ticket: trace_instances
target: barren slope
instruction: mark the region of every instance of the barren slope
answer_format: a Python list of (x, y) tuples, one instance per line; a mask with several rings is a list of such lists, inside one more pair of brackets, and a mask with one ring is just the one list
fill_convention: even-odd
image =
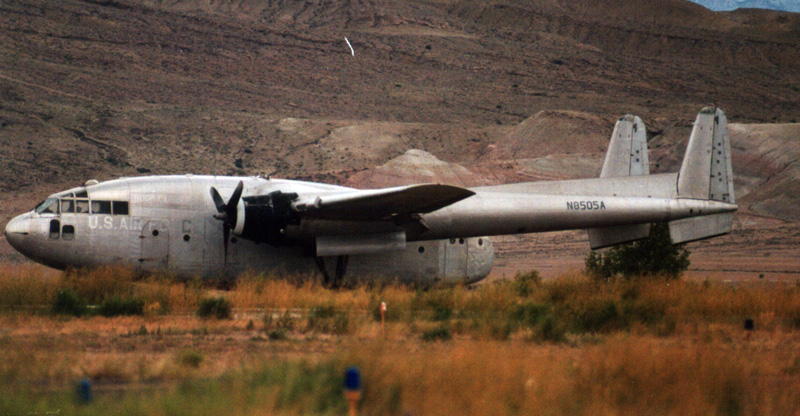
[[(0, 210), (0, 225), (48, 194), (93, 178), (106, 179), (122, 175), (175, 173), (266, 174), (323, 179), (356, 185), (379, 186), (407, 181), (438, 180), (470, 184), (595, 176), (613, 120), (625, 113), (640, 114), (649, 128), (652, 171), (672, 170), (678, 165), (696, 110), (713, 102), (723, 107), (733, 123), (795, 123), (800, 116), (800, 18), (795, 14), (754, 11), (716, 13), (680, 0), (631, 2), (620, 0), (558, 2), (553, 0), (495, 1), (237, 1), (175, 0), (63, 1), (26, 0), (0, 3), (0, 185), (4, 195)], [(791, 127), (764, 127), (750, 142), (734, 138), (736, 173), (744, 207), (760, 214), (797, 220), (796, 138)], [(355, 57), (344, 42), (345, 35), (353, 45)]]

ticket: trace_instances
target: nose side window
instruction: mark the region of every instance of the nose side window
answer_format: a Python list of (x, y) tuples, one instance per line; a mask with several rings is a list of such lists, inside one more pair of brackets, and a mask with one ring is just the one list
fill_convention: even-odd
[(60, 235), (60, 221), (55, 219), (50, 221), (50, 230), (49, 235), (51, 239), (58, 239)]
[(63, 240), (72, 240), (74, 239), (75, 231), (74, 225), (63, 225), (62, 230), (62, 236)]
[(61, 200), (61, 213), (74, 213), (74, 200), (70, 199), (65, 199)]
[(111, 214), (111, 201), (102, 201), (92, 200), (91, 203), (91, 214)]
[(116, 215), (129, 215), (129, 203), (126, 201), (112, 201), (113, 207), (113, 214)]

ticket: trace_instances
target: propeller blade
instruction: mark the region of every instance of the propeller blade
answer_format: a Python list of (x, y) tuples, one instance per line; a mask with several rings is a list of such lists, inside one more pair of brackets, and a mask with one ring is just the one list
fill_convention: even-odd
[(224, 264), (227, 269), (227, 261), (230, 231), (230, 227), (226, 221), (223, 225), (224, 248)]
[(226, 204), (215, 187), (210, 187), (210, 194), (216, 207), (218, 214), (214, 214), (214, 218), (223, 221), (224, 256), (225, 267), (227, 268), (227, 262), (229, 243), (231, 228), (236, 225), (238, 204), (241, 198), (244, 184), (241, 180), (236, 187), (229, 201)]
[(235, 227), (238, 219), (237, 216), (237, 207), (243, 191), (243, 181), (240, 181), (234, 191), (232, 195), (225, 208), (225, 212), (227, 216), (227, 219), (230, 226)]
[(218, 192), (214, 187), (210, 187), (210, 193), (212, 198), (219, 213), (223, 213), (227, 211), (225, 211), (226, 205), (224, 201)]

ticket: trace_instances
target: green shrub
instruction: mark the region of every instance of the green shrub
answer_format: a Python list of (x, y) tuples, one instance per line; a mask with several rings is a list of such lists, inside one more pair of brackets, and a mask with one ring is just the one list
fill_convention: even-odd
[(213, 317), (217, 319), (229, 319), (231, 316), (231, 303), (223, 297), (213, 297), (201, 300), (199, 306), (197, 314), (199, 317), (206, 318)]
[(270, 340), (285, 340), (288, 338), (284, 329), (275, 329), (277, 330), (273, 330), (269, 331), (267, 335)]
[(577, 330), (588, 332), (597, 332), (621, 326), (621, 316), (616, 301), (611, 299), (597, 299), (585, 303), (579, 306), (574, 323)]
[(338, 311), (332, 306), (325, 306), (313, 308), (307, 320), (306, 330), (326, 333), (339, 334), (345, 334), (349, 332), (350, 328), (349, 316), (347, 311)]
[(526, 328), (531, 330), (532, 338), (536, 340), (549, 341), (562, 341), (565, 336), (566, 330), (564, 325), (555, 314), (552, 305), (533, 302), (529, 302), (519, 305), (511, 311), (509, 318), (510, 322), (510, 326)]
[(414, 301), (414, 305), (419, 305), (431, 311), (431, 320), (438, 321), (444, 321), (450, 319), (453, 315), (453, 311), (455, 308), (455, 294), (453, 288), (434, 288), (426, 291), (418, 291)]
[(52, 310), (54, 314), (60, 314), (78, 316), (86, 314), (87, 310), (87, 306), (84, 300), (72, 290), (68, 288), (66, 288), (56, 292), (53, 302), (53, 306)]
[(644, 276), (663, 276), (670, 279), (675, 279), (690, 266), (689, 257), (690, 253), (683, 244), (673, 245), (670, 238), (668, 226), (666, 223), (651, 224), (650, 234), (647, 238), (631, 243), (619, 245), (611, 248), (604, 253), (592, 250), (585, 259), (586, 273), (596, 279), (607, 280), (619, 276), (628, 279)]
[(533, 293), (534, 287), (540, 286), (543, 281), (536, 270), (532, 270), (526, 273), (517, 273), (512, 282), (512, 286), (517, 295), (522, 297), (526, 297)]
[(109, 317), (123, 315), (143, 315), (144, 311), (144, 300), (136, 297), (127, 297), (113, 296), (103, 300), (98, 309), (98, 313), (103, 316)]
[(452, 339), (452, 333), (450, 328), (446, 325), (440, 325), (436, 327), (425, 331), (424, 331), (422, 335), (422, 341), (444, 341)]
[(180, 364), (185, 366), (194, 368), (198, 368), (204, 359), (203, 353), (191, 349), (187, 349), (182, 351), (178, 353), (176, 357), (176, 361)]

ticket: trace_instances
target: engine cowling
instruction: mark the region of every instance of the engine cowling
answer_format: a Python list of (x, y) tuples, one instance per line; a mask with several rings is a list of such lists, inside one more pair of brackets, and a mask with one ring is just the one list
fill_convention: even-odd
[(236, 222), (233, 228), (233, 234), (242, 238), (259, 242), (265, 242), (272, 245), (281, 245), (287, 243), (286, 230), (287, 225), (299, 223), (299, 218), (292, 208), (290, 203), (299, 196), (295, 193), (284, 193), (280, 191), (275, 191), (265, 195), (242, 197), (237, 206), (237, 213)]

